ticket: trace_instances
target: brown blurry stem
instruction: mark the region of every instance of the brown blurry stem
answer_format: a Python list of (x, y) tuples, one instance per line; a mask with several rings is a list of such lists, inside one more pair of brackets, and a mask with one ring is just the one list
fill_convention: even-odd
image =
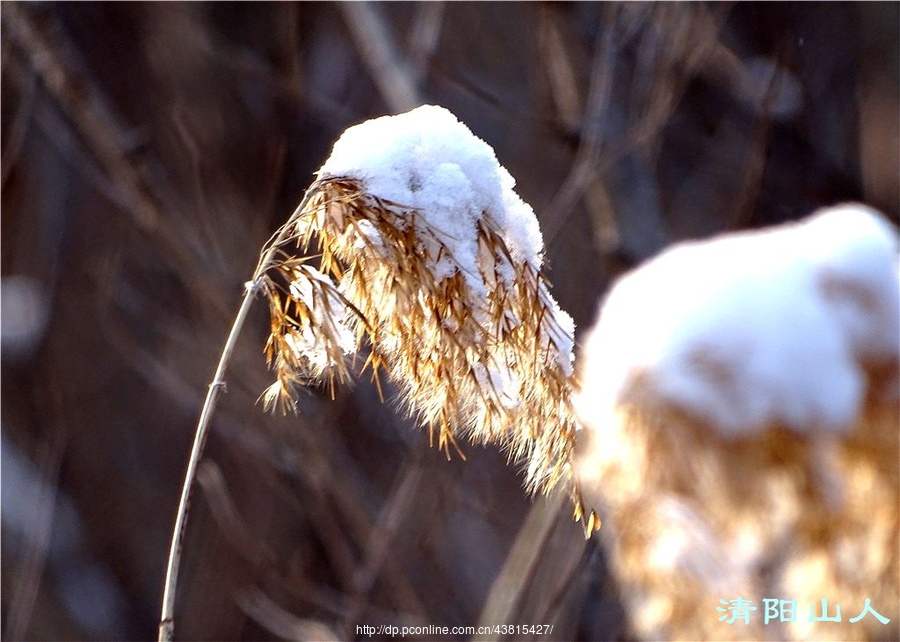
[(168, 560), (159, 627), (159, 642), (174, 640), (174, 609), (179, 568), (186, 522), (189, 510), (191, 490), (197, 475), (197, 471), (209, 431), (209, 426), (220, 394), (226, 387), (225, 374), (239, 336), (256, 295), (262, 285), (265, 273), (272, 265), (280, 244), (290, 232), (292, 222), (304, 211), (314, 190), (312, 186), (286, 223), (267, 245), (251, 280), (246, 285), (242, 301), (225, 344), (213, 380), (209, 386), (197, 426), (176, 516)]
[(380, 6), (367, 2), (348, 2), (339, 5), (354, 42), (359, 50), (362, 62), (368, 69), (385, 102), (393, 112), (398, 113), (407, 111), (421, 104), (421, 96), (405, 61), (398, 51), (389, 27)]
[(491, 632), (477, 635), (473, 639), (480, 642), (499, 641), (503, 636), (493, 632), (495, 624), (516, 621), (517, 609), (526, 588), (530, 586), (552, 529), (558, 521), (562, 502), (562, 494), (556, 493), (539, 498), (529, 511), (527, 518), (515, 540), (499, 574), (492, 586), (478, 620), (478, 630)]

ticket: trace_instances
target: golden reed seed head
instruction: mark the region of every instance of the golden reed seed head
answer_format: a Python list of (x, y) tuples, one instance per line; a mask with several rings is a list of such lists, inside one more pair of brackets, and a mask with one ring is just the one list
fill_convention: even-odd
[[(584, 516), (589, 532), (600, 527), (595, 515), (584, 509), (571, 470), (576, 421), (572, 406), (571, 321), (555, 306), (542, 271), (526, 261), (514, 261), (496, 223), (486, 211), (477, 222), (476, 274), (453, 256), (452, 244), (418, 211), (367, 192), (360, 181), (339, 177), (320, 178), (311, 188), (306, 204), (285, 224), (288, 228), (270, 262), (259, 269), (271, 317), (271, 332), (265, 351), (277, 380), (262, 396), (266, 408), (283, 412), (295, 406), (297, 387), (320, 381), (343, 381), (349, 377), (345, 357), (366, 342), (369, 353), (366, 363), (377, 376), (380, 369), (399, 386), (408, 410), (437, 437), (438, 445), (449, 454), (451, 446), (459, 452), (458, 437), (502, 446), (513, 460), (524, 464), (527, 490), (547, 492), (562, 481), (572, 493), (577, 518)], [(306, 252), (313, 250), (319, 258), (318, 270), (307, 264)]]
[[(574, 400), (581, 417), (576, 471), (587, 499), (604, 512), (609, 559), (635, 637), (652, 640), (849, 640), (898, 639), (900, 591), (900, 291), (897, 230), (880, 214), (864, 206), (849, 204), (820, 211), (802, 222), (675, 245), (620, 280), (606, 296), (596, 325), (586, 337), (580, 359), (582, 391)], [(755, 610), (746, 620), (729, 618), (738, 599)], [(822, 621), (824, 599), (829, 619)], [(881, 615), (865, 613), (867, 604)]]

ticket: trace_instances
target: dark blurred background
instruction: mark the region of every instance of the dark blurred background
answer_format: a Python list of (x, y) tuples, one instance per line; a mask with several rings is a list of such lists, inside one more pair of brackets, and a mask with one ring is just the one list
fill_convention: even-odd
[[(522, 3), (2, 3), (2, 639), (154, 639), (172, 523), (197, 415), (242, 291), (263, 243), (289, 214), (344, 127), (428, 102), (443, 104), (493, 147), (542, 221), (555, 296), (585, 330), (609, 281), (675, 240), (796, 219), (825, 204), (860, 199), (881, 209), (896, 222), (900, 213), (898, 119), (900, 4), (888, 3)], [(364, 639), (356, 625), (555, 624), (551, 639), (627, 639), (629, 634), (596, 537), (586, 544), (564, 501), (534, 501), (522, 494), (519, 474), (497, 450), (466, 446), (467, 461), (447, 460), (391, 402), (382, 404), (367, 377), (330, 399), (322, 390), (310, 390), (297, 417), (266, 417), (254, 400), (270, 381), (261, 353), (268, 324), (259, 304), (238, 346), (207, 449), (189, 521), (176, 614), (176, 637), (183, 639)]]

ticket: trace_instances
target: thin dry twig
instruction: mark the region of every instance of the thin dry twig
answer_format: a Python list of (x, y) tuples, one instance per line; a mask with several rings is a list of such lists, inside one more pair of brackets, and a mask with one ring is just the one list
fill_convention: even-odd
[(35, 101), (38, 91), (37, 75), (30, 71), (24, 84), (24, 94), (21, 98), (10, 128), (10, 132), (3, 148), (3, 156), (0, 165), (0, 186), (5, 185), (12, 168), (15, 164), (23, 147), (33, 116)]
[(273, 634), (287, 640), (315, 640), (320, 642), (335, 641), (341, 639), (333, 630), (324, 623), (316, 620), (299, 618), (286, 611), (257, 587), (250, 587), (239, 593), (236, 597), (237, 603), (246, 614)]
[[(317, 432), (301, 430), (291, 432), (291, 439), (298, 440), (297, 450), (302, 453), (302, 462), (289, 456), (287, 460), (281, 459), (282, 468), (294, 477), (301, 479), (309, 491), (302, 494), (309, 499), (300, 505), (291, 493), (285, 498), (291, 505), (310, 514), (310, 525), (318, 534), (318, 539), (322, 542), (327, 559), (334, 569), (340, 585), (346, 593), (352, 593), (355, 585), (356, 559), (353, 542), (365, 542), (372, 532), (372, 525), (377, 519), (361, 499), (366, 482), (354, 473), (353, 465), (341, 440), (335, 440), (331, 431)], [(380, 570), (381, 578), (399, 609), (408, 613), (419, 622), (428, 622), (427, 609), (422, 603), (408, 577), (401, 569), (393, 549), (388, 548)], [(282, 457), (287, 453), (280, 451)]]
[(418, 3), (410, 39), (409, 66), (411, 79), (417, 86), (425, 78), (429, 62), (439, 45), (442, 32), (442, 26), (446, 3), (442, 0)]
[(540, 27), (537, 33), (538, 39), (538, 46), (541, 52), (541, 60), (545, 62), (548, 79), (550, 83), (551, 93), (556, 109), (558, 119), (567, 131), (575, 131), (579, 125), (581, 113), (581, 99), (575, 71), (553, 9), (549, 6), (542, 6), (540, 12)]
[(721, 72), (711, 70), (717, 67), (729, 67), (738, 59), (718, 41), (722, 21), (701, 5), (668, 6), (662, 5), (652, 8), (641, 22), (644, 26), (638, 48), (634, 79), (632, 83), (629, 111), (639, 114), (639, 118), (627, 132), (623, 149), (634, 146), (641, 146), (659, 140), (659, 132), (668, 122), (692, 79), (698, 74), (714, 75)]
[(578, 149), (570, 172), (545, 211), (544, 219), (544, 235), (548, 243), (556, 236), (573, 206), (596, 178), (600, 166), (601, 152), (601, 128), (604, 122), (611, 95), (614, 67), (618, 48), (617, 37), (617, 26), (621, 13), (617, 6), (611, 5), (606, 13), (611, 23), (597, 37), (588, 95), (581, 119), (582, 132)]
[(352, 628), (363, 614), (366, 606), (365, 598), (371, 590), (388, 555), (390, 545), (409, 510), (422, 474), (421, 464), (417, 460), (407, 466), (401, 473), (397, 483), (379, 516), (377, 523), (371, 532), (364, 562), (360, 566), (355, 575), (354, 595), (349, 596), (349, 606), (344, 619), (343, 631), (345, 639), (351, 637)]
[(205, 461), (198, 467), (197, 480), (204, 492), (203, 494), (211, 509), (212, 514), (225, 538), (238, 553), (255, 564), (274, 559), (274, 553), (264, 543), (257, 540), (238, 510), (228, 490), (224, 476), (219, 466), (210, 461)]
[(729, 229), (739, 229), (745, 227), (750, 221), (752, 211), (759, 193), (767, 160), (766, 153), (774, 120), (772, 116), (779, 90), (784, 81), (783, 73), (774, 73), (768, 82), (759, 109), (754, 120), (752, 131), (745, 155), (744, 176), (734, 200), (733, 208), (729, 218)]
[[(319, 522), (327, 522), (332, 530), (329, 537), (321, 537), (328, 547), (335, 546), (339, 536), (345, 538), (352, 532), (356, 541), (363, 541), (371, 532), (373, 523), (377, 520), (360, 500), (359, 484), (355, 488), (346, 484), (347, 476), (342, 474), (329, 477), (328, 482), (316, 495), (316, 517), (314, 521), (314, 528), (325, 530)], [(428, 610), (422, 602), (409, 578), (403, 571), (393, 549), (386, 547), (383, 552), (384, 556), (379, 559), (373, 568), (378, 567), (383, 581), (396, 605), (418, 621), (428, 622)], [(354, 591), (356, 563), (348, 552), (347, 557), (351, 562), (341, 575), (348, 592)], [(304, 437), (308, 452), (314, 452), (321, 447), (320, 438), (308, 432)], [(400, 512), (378, 516), (389, 526), (402, 517), (406, 499), (400, 503)], [(329, 449), (330, 464), (332, 468), (335, 461), (346, 460), (346, 455), (335, 449)], [(342, 529), (336, 523), (338, 515), (345, 525)], [(338, 466), (343, 471), (350, 466)], [(324, 454), (318, 452), (317, 456), (324, 458)], [(347, 544), (341, 548), (350, 548)]]

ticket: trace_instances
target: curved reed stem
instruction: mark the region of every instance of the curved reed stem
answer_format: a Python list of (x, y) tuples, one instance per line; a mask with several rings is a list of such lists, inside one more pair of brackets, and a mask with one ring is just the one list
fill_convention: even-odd
[(271, 267), (278, 251), (279, 245), (288, 234), (292, 223), (306, 208), (311, 194), (314, 190), (315, 182), (286, 223), (266, 246), (251, 280), (246, 285), (242, 301), (223, 349), (213, 380), (210, 384), (196, 429), (176, 517), (168, 560), (159, 627), (159, 642), (174, 640), (174, 609), (182, 546), (192, 489), (209, 430), (209, 425), (217, 404), (219, 395), (226, 387), (225, 376), (230, 359), (245, 321), (256, 295), (262, 286), (265, 272)]

